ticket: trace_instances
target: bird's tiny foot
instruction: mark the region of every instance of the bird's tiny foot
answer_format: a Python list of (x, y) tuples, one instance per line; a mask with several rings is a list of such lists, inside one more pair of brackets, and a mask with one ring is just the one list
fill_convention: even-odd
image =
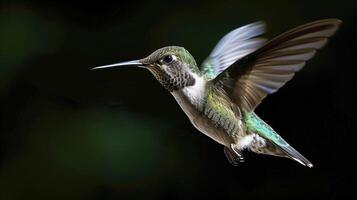
[(237, 166), (239, 163), (244, 162), (244, 159), (243, 155), (230, 148), (226, 147), (224, 147), (224, 152), (228, 160), (233, 166)]

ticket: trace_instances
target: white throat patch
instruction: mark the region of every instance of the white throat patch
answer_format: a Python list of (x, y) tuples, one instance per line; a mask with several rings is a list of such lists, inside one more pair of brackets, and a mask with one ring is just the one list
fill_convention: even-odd
[(191, 74), (195, 80), (195, 84), (191, 86), (184, 87), (182, 90), (183, 93), (188, 99), (191, 103), (198, 106), (199, 107), (201, 107), (203, 102), (202, 99), (204, 98), (205, 92), (205, 86), (206, 82), (203, 77), (199, 76), (196, 74), (193, 73)]

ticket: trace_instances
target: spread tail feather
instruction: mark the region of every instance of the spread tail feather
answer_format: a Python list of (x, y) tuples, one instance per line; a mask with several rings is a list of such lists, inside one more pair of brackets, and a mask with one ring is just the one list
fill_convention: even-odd
[(262, 144), (258, 145), (252, 144), (250, 148), (253, 152), (263, 154), (277, 156), (289, 158), (298, 162), (303, 165), (308, 167), (311, 168), (313, 167), (313, 164), (301, 154), (291, 146), (287, 143), (285, 144), (288, 144), (284, 146), (280, 146), (273, 143), (273, 142), (266, 139), (262, 139), (265, 141), (263, 146)]
[[(261, 119), (253, 112), (244, 112), (245, 120), (248, 130), (252, 134), (256, 134), (255, 140), (251, 145), (250, 149), (255, 152), (265, 154), (277, 156), (287, 157), (293, 159), (301, 164), (309, 167), (313, 167), (313, 164), (296, 150), (291, 146), (278, 134), (266, 123)], [(259, 142), (263, 138), (263, 143)]]
[(301, 154), (291, 146), (289, 145), (287, 146), (282, 147), (278, 146), (275, 146), (278, 148), (288, 156), (286, 157), (288, 157), (296, 161), (305, 166), (309, 166), (307, 167), (312, 168), (313, 166), (313, 164)]

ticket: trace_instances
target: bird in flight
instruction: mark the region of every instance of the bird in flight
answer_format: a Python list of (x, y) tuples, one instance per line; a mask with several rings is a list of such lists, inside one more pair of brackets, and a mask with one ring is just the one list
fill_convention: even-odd
[(293, 77), (295, 73), (303, 68), (307, 60), (313, 57), (317, 50), (324, 46), (328, 40), (339, 28), (341, 21), (337, 19), (324, 19), (301, 25), (270, 40), (259, 37), (265, 32), (265, 24), (261, 22), (256, 22), (236, 29), (230, 32), (222, 38), (199, 68), (194, 58), (185, 48), (176, 46), (169, 46), (158, 49), (148, 56), (142, 59), (118, 63), (92, 68), (99, 69), (120, 66), (134, 66), (144, 68), (150, 71), (162, 86), (172, 94), (193, 125), (202, 133), (224, 146), (224, 152), (228, 160), (233, 166), (244, 160), (242, 152), (246, 149), (256, 153), (289, 158), (311, 168), (313, 164), (289, 144), (254, 112), (255, 109), (267, 95), (275, 92)]

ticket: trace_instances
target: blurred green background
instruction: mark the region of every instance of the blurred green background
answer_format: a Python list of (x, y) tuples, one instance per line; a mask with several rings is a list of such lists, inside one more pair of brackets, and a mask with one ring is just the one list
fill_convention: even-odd
[[(157, 1), (73, 2), (1, 1), (0, 8), (0, 200), (37, 199), (109, 199), (218, 199), (295, 198), (336, 199), (353, 193), (351, 181), (356, 177), (353, 161), (355, 151), (353, 122), (356, 112), (356, 69), (355, 58), (357, 14), (355, 1), (272, 0), (268, 1), (249, 0), (227, 1)], [(191, 52), (200, 63), (224, 34), (237, 27), (259, 20), (267, 21), (269, 39), (298, 25), (319, 19), (334, 17), (344, 21), (340, 31), (295, 78), (277, 93), (266, 99), (256, 112), (303, 154), (315, 164), (314, 169), (307, 169), (290, 160), (246, 153), (246, 162), (237, 167), (231, 167), (224, 156), (222, 147), (200, 133), (193, 127), (172, 97), (156, 81), (147, 70), (129, 68), (91, 71), (91, 67), (144, 57), (156, 49), (168, 45), (183, 46)]]

